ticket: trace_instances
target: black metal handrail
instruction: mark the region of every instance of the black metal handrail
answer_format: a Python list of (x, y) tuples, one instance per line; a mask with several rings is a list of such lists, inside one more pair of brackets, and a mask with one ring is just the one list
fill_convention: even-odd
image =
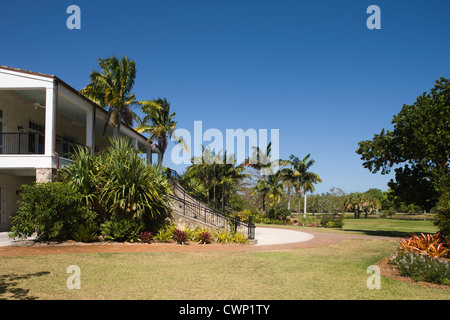
[(0, 154), (12, 155), (35, 154), (44, 154), (45, 136), (41, 133), (36, 133), (4, 132), (0, 132)]
[[(45, 134), (37, 132), (0, 132), (0, 154), (7, 155), (43, 154), (45, 150)], [(59, 152), (62, 157), (67, 157), (75, 150), (77, 146), (82, 146), (82, 145), (69, 138), (56, 135), (56, 146)]]
[(233, 217), (217, 210), (211, 207), (204, 201), (199, 199), (207, 199), (204, 197), (196, 198), (197, 192), (192, 190), (192, 193), (187, 191), (182, 183), (182, 179), (175, 170), (168, 168), (167, 169), (166, 173), (168, 178), (172, 183), (174, 187), (183, 197), (178, 196), (176, 191), (172, 197), (172, 199), (177, 201), (181, 204), (183, 209), (179, 213), (223, 229), (242, 233), (247, 235), (248, 238), (252, 240), (255, 239), (255, 225), (252, 221), (250, 216), (248, 221), (241, 221), (239, 217)]

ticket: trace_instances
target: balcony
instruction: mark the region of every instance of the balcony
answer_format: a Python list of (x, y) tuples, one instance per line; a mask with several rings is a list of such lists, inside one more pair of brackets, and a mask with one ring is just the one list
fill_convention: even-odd
[[(0, 135), (0, 155), (43, 155), (45, 150), (45, 136), (43, 133), (31, 132), (26, 133), (14, 132), (2, 132)], [(56, 135), (56, 141), (55, 150), (61, 157), (68, 158), (71, 153), (76, 150), (77, 146), (84, 146), (76, 142), (73, 139)]]

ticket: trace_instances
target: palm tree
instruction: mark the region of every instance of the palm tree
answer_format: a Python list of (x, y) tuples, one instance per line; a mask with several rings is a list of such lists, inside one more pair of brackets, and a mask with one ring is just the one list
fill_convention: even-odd
[[(287, 188), (287, 196), (288, 198), (287, 209), (290, 210), (291, 198), (291, 191), (294, 185), (296, 178), (294, 175), (294, 170), (291, 168), (284, 168), (281, 170), (282, 176), (282, 178)], [(283, 161), (286, 163), (288, 163), (288, 161)]]
[(156, 99), (137, 102), (141, 105), (141, 110), (145, 115), (142, 120), (138, 117), (136, 117), (139, 123), (139, 125), (135, 127), (135, 130), (141, 133), (146, 133), (150, 134), (148, 141), (152, 141), (157, 140), (157, 145), (153, 142), (151, 147), (155, 147), (159, 152), (160, 156), (158, 159), (159, 164), (162, 164), (165, 152), (167, 148), (169, 138), (176, 139), (176, 143), (181, 143), (184, 149), (186, 150), (186, 146), (182, 138), (179, 138), (174, 135), (175, 128), (177, 124), (173, 119), (176, 113), (170, 113), (170, 102), (168, 102), (166, 98), (160, 98)]
[(253, 152), (252, 156), (246, 159), (242, 165), (245, 167), (249, 167), (254, 169), (258, 171), (258, 176), (257, 181), (252, 194), (255, 195), (259, 194), (258, 200), (262, 200), (262, 211), (265, 212), (266, 210), (266, 199), (272, 187), (269, 184), (269, 179), (270, 175), (267, 174), (269, 169), (274, 165), (279, 164), (279, 160), (271, 160), (271, 141), (267, 146), (265, 150), (261, 150), (259, 147), (253, 147)]
[(273, 206), (281, 201), (283, 194), (283, 184), (282, 175), (281, 171), (277, 171), (276, 173), (268, 177), (268, 193), (267, 195), (270, 201), (269, 202), (269, 206)]
[(137, 103), (135, 95), (132, 92), (136, 75), (136, 69), (135, 62), (124, 55), (121, 60), (114, 56), (103, 59), (98, 58), (100, 70), (93, 70), (90, 74), (90, 83), (83, 89), (80, 92), (104, 108), (108, 109), (104, 131), (104, 134), (107, 126), (110, 121), (116, 128), (116, 134), (119, 135), (121, 123), (122, 120), (126, 125), (132, 126), (135, 115), (131, 107)]
[(359, 220), (361, 211), (363, 211), (364, 207), (365, 200), (363, 194), (359, 192), (353, 192), (355, 193), (351, 193), (348, 197), (347, 200), (346, 209), (354, 211), (354, 218)]
[(301, 208), (300, 210), (301, 197), (302, 193), (304, 196), (304, 212), (303, 216), (306, 217), (307, 207), (307, 192), (312, 192), (315, 190), (314, 185), (315, 184), (322, 181), (319, 175), (315, 173), (309, 171), (310, 167), (316, 162), (312, 159), (308, 159), (310, 158), (310, 153), (306, 157), (301, 160), (297, 157), (293, 155), (290, 155), (288, 162), (291, 166), (292, 171), (291, 176), (294, 178), (293, 183), (295, 189), (299, 197), (299, 209), (298, 211), (300, 215)]
[(231, 196), (236, 190), (241, 181), (249, 176), (244, 173), (245, 168), (241, 165), (236, 166), (236, 160), (234, 155), (228, 156), (226, 153), (222, 156), (220, 151), (219, 153), (212, 152), (210, 148), (203, 148), (201, 159), (195, 158), (191, 158), (192, 165), (188, 167), (183, 175), (189, 181), (194, 181), (194, 184), (198, 182), (202, 183), (209, 203), (211, 204), (211, 197), (214, 206), (219, 209), (221, 202), (222, 211), (224, 210)]

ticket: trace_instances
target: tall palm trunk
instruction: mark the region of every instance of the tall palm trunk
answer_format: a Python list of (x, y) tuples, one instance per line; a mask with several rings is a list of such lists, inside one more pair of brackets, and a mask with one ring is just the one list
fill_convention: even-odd
[(304, 194), (304, 212), (303, 217), (306, 218), (307, 208), (307, 193), (305, 189)]
[(291, 189), (289, 186), (287, 190), (288, 202), (287, 207), (290, 212), (290, 203), (291, 205), (290, 200), (291, 200), (290, 197)]

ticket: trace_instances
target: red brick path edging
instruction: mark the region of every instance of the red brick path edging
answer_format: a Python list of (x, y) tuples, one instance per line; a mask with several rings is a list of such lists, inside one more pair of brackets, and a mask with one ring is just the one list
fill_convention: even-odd
[(88, 244), (72, 242), (52, 245), (15, 246), (0, 247), (0, 256), (21, 256), (38, 255), (61, 254), (92, 253), (122, 253), (145, 252), (207, 252), (230, 251), (238, 252), (247, 251), (269, 251), (320, 247), (338, 243), (344, 240), (351, 239), (368, 239), (397, 240), (394, 238), (330, 233), (313, 231), (295, 230), (311, 234), (315, 237), (308, 241), (284, 244), (268, 245), (257, 246), (253, 245), (225, 244), (216, 244), (201, 245), (194, 243), (186, 245), (181, 245), (173, 243), (156, 243), (146, 244), (136, 243), (132, 244), (114, 243), (96, 243)]

